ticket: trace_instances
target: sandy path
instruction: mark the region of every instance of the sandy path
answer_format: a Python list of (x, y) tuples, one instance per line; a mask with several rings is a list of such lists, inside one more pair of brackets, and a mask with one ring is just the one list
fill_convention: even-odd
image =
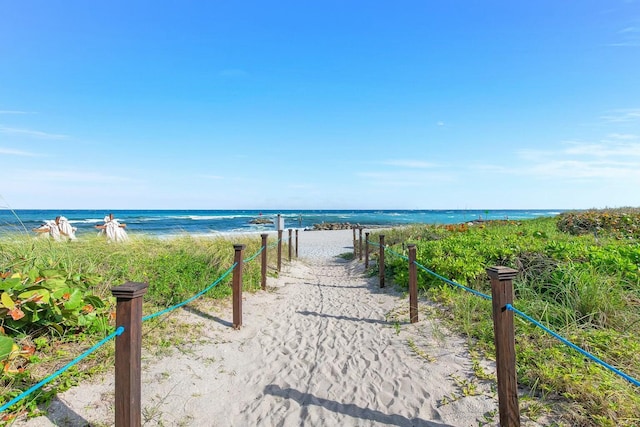
[[(230, 307), (194, 307), (178, 312), (181, 321), (205, 325), (201, 339), (196, 343), (179, 348), (163, 358), (145, 348), (143, 364), (143, 425), (226, 426), (460, 426), (496, 425), (497, 399), (489, 384), (480, 382), (473, 375), (470, 358), (462, 339), (448, 333), (422, 313), (420, 322), (413, 325), (407, 323), (408, 300), (391, 289), (378, 289), (377, 279), (364, 278), (362, 263), (344, 261), (334, 255), (351, 250), (351, 232), (322, 232), (326, 234), (301, 233), (300, 260), (286, 265), (279, 279), (269, 278), (269, 291), (245, 295), (242, 330), (233, 331), (223, 319), (231, 319)], [(54, 400), (47, 416), (16, 424), (32, 426), (71, 425), (111, 425), (113, 421), (113, 377), (108, 374), (100, 380), (75, 387)]]

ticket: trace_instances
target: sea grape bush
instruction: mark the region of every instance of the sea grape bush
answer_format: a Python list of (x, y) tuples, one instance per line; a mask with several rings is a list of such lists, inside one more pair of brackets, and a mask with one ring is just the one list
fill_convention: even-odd
[(15, 343), (14, 338), (27, 335), (36, 336), (51, 332), (62, 335), (68, 332), (76, 333), (81, 331), (94, 332), (104, 331), (108, 328), (110, 312), (106, 303), (91, 291), (99, 280), (100, 276), (84, 275), (77, 273), (71, 274), (63, 270), (51, 267), (26, 266), (17, 259), (13, 267), (0, 273), (0, 362), (6, 363), (4, 368), (8, 370), (6, 361), (11, 360), (21, 351)]
[(567, 212), (560, 215), (558, 219), (557, 226), (559, 230), (565, 232), (576, 235), (587, 234), (591, 234), (598, 235), (603, 233), (620, 238), (627, 237), (632, 237), (636, 238), (640, 237), (640, 208), (621, 208), (619, 209), (591, 210), (585, 211)]

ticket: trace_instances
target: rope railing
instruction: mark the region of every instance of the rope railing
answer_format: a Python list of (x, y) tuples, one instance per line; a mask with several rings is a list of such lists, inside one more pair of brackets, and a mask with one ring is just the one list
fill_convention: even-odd
[(87, 357), (103, 346), (112, 339), (122, 334), (124, 331), (124, 327), (118, 327), (116, 330), (85, 351), (58, 370), (32, 386), (0, 407), (0, 413), (3, 412), (15, 404), (21, 401), (35, 392)]
[[(140, 425), (141, 410), (140, 406), (141, 342), (141, 323), (178, 309), (200, 297), (224, 280), (233, 272), (232, 286), (233, 290), (233, 327), (238, 330), (242, 324), (242, 266), (262, 254), (261, 282), (262, 290), (266, 289), (267, 249), (278, 246), (279, 265), (280, 261), (282, 240), (280, 231), (278, 240), (273, 244), (267, 246), (267, 234), (262, 234), (262, 244), (259, 250), (249, 258), (243, 260), (244, 245), (234, 245), (234, 263), (215, 281), (193, 296), (179, 303), (148, 315), (142, 316), (142, 297), (146, 292), (148, 284), (128, 282), (111, 290), (117, 299), (116, 310), (116, 330), (64, 366), (1, 406), (0, 413), (26, 398), (102, 347), (112, 339), (116, 338), (116, 363), (115, 370), (116, 384), (115, 405), (116, 411), (115, 426)], [(298, 253), (296, 232), (296, 257)], [(126, 383), (127, 387), (123, 387), (121, 383)]]
[(475, 295), (490, 301), (492, 299), (491, 296), (485, 294), (446, 278), (436, 273), (417, 262), (415, 262), (418, 267), (422, 270), (445, 282), (454, 286), (462, 289)]
[(380, 234), (380, 244), (366, 240), (365, 268), (368, 267), (368, 245), (380, 247), (378, 267), (380, 279), (380, 288), (384, 287), (384, 254), (387, 252), (409, 262), (410, 319), (413, 324), (417, 319), (417, 303), (412, 302), (412, 295), (417, 286), (417, 277), (413, 271), (417, 267), (429, 274), (449, 284), (489, 301), (492, 301), (493, 309), (497, 375), (500, 412), (500, 424), (506, 426), (519, 426), (519, 410), (517, 400), (517, 379), (515, 375), (515, 333), (513, 323), (513, 313), (551, 335), (558, 340), (587, 358), (636, 386), (640, 387), (640, 381), (607, 363), (558, 334), (513, 306), (513, 285), (512, 280), (518, 271), (504, 267), (494, 267), (486, 269), (492, 283), (492, 296), (477, 291), (438, 274), (424, 266), (415, 259), (415, 245), (408, 245), (409, 251), (409, 258), (395, 251), (384, 245), (384, 235)]
[(227, 270), (216, 280), (211, 284), (201, 291), (197, 293), (191, 297), (179, 303), (164, 309), (152, 314), (142, 317), (143, 322), (162, 315), (168, 313), (177, 309), (193, 301), (201, 296), (210, 290), (218, 284), (224, 279), (233, 271), (237, 264), (235, 263)]
[(506, 309), (512, 311), (520, 317), (551, 335), (566, 345), (585, 356), (592, 361), (602, 366), (623, 378), (634, 385), (640, 387), (640, 381), (632, 377), (620, 370), (602, 360), (563, 337), (521, 311), (517, 309), (511, 304), (506, 304)]
[(259, 255), (261, 254), (264, 249), (265, 251), (265, 246), (263, 245), (257, 252), (248, 258), (244, 260), (244, 263), (249, 263)]

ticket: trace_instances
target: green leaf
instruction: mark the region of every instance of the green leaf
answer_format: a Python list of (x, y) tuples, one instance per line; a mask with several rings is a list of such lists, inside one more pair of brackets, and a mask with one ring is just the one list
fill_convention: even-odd
[(0, 360), (3, 361), (10, 355), (13, 350), (15, 344), (13, 340), (10, 338), (6, 336), (2, 335), (0, 335)]
[(8, 278), (0, 282), (0, 290), (5, 291), (10, 289), (14, 289), (21, 286), (21, 279), (17, 278)]
[(64, 304), (64, 308), (67, 310), (75, 310), (81, 308), (84, 304), (83, 296), (82, 291), (78, 289), (74, 289), (71, 293), (68, 300)]
[(44, 284), (48, 287), (53, 290), (62, 288), (67, 286), (66, 281), (64, 278), (47, 278), (44, 282)]
[(3, 292), (0, 298), (2, 305), (3, 306), (11, 310), (11, 309), (15, 308), (15, 303), (7, 292)]
[[(34, 302), (47, 304), (50, 303), (50, 294), (48, 290), (41, 288), (40, 289), (30, 290), (22, 293), (17, 296), (23, 300), (34, 298)], [(37, 297), (39, 294), (40, 298)]]
[(39, 276), (39, 271), (38, 269), (34, 267), (29, 271), (28, 276), (31, 282), (35, 282)]
[(40, 273), (41, 276), (46, 278), (49, 279), (64, 278), (64, 273), (63, 275), (61, 271), (57, 270), (49, 269), (45, 269), (47, 270), (41, 270)]
[(106, 306), (104, 302), (98, 297), (94, 295), (88, 295), (84, 297), (84, 303), (92, 305), (95, 309), (103, 308)]

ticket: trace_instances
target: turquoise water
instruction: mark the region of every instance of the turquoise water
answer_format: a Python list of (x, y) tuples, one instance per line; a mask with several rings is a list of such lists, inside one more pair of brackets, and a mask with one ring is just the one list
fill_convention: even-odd
[(81, 236), (86, 233), (96, 233), (95, 225), (103, 223), (104, 216), (111, 212), (122, 223), (126, 223), (128, 233), (165, 237), (183, 234), (198, 235), (212, 235), (223, 232), (262, 232), (275, 230), (275, 226), (250, 224), (250, 220), (261, 216), (274, 220), (277, 214), (281, 214), (285, 222), (285, 228), (312, 228), (314, 224), (325, 222), (333, 222), (357, 224), (364, 226), (392, 226), (416, 223), (427, 224), (448, 224), (459, 223), (477, 219), (530, 219), (543, 216), (554, 216), (560, 214), (563, 210), (320, 210), (285, 210), (281, 211), (269, 210), (262, 211), (254, 210), (118, 210), (112, 211), (94, 210), (0, 210), (0, 235), (8, 233), (31, 233), (31, 229), (39, 226), (46, 220), (54, 219), (58, 214), (67, 217), (74, 227), (78, 227), (77, 236)]

